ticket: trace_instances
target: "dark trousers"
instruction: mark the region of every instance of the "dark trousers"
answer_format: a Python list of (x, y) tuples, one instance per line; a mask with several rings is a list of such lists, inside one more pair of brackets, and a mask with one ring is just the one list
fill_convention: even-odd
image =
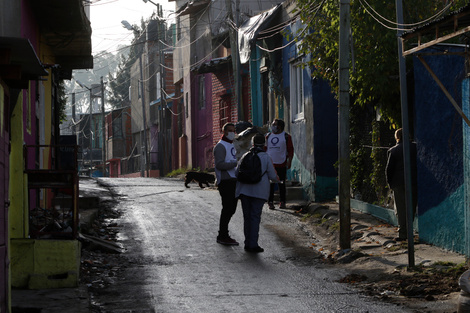
[(266, 201), (264, 199), (256, 198), (244, 195), (240, 195), (240, 198), (242, 206), (244, 221), (245, 248), (254, 248), (258, 247), (259, 230), (260, 226), (261, 217), (263, 206)]
[[(278, 183), (280, 196), (280, 202), (286, 202), (286, 184), (285, 186), (287, 168), (285, 167), (275, 167), (276, 171), (281, 183)], [(277, 184), (272, 183), (270, 186), (270, 193), (269, 197), (268, 202), (273, 202), (274, 197), (275, 185)]]
[(218, 185), (218, 190), (221, 197), (222, 203), (222, 209), (220, 217), (219, 230), (219, 238), (229, 237), (228, 226), (230, 221), (232, 217), (236, 210), (238, 200), (235, 196), (236, 184), (236, 180), (222, 180)]
[[(406, 203), (405, 196), (406, 194), (404, 186), (397, 186), (393, 188), (394, 204), (395, 213), (396, 213), (398, 221), (398, 233), (399, 233), (398, 237), (402, 239), (407, 239), (407, 218)], [(417, 195), (415, 191), (413, 191), (412, 199), (413, 201), (412, 205), (413, 207), (413, 220), (416, 213), (417, 201)]]

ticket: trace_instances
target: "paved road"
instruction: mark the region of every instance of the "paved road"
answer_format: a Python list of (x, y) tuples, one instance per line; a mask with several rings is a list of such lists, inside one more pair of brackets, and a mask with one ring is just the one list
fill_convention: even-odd
[(267, 210), (263, 212), (259, 244), (266, 249), (264, 253), (255, 255), (246, 253), (243, 249), (242, 213), (240, 206), (230, 224), (231, 236), (241, 242), (240, 246), (227, 247), (216, 243), (220, 208), (220, 197), (216, 189), (201, 189), (193, 184), (190, 189), (184, 188), (183, 182), (169, 179), (103, 179), (102, 181), (111, 186), (122, 197), (118, 207), (124, 213), (120, 219), (120, 240), (127, 249), (125, 256), (129, 262), (114, 283), (93, 300), (102, 312), (307, 312), (407, 312), (403, 308), (379, 302), (361, 295), (358, 291), (336, 281), (345, 273), (322, 266), (310, 245), (311, 239), (297, 227), (295, 218), (285, 213)]

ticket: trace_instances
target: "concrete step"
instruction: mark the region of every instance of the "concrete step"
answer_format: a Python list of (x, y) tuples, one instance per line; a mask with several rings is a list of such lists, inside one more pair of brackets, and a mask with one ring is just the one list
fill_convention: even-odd
[[(291, 202), (300, 200), (304, 200), (304, 192), (302, 186), (290, 186), (287, 184), (286, 193), (286, 200), (287, 202)], [(279, 191), (276, 191), (274, 195), (274, 201), (279, 201)]]

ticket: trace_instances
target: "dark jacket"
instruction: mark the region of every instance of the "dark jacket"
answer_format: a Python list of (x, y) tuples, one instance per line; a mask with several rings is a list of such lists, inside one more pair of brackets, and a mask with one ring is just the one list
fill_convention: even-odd
[[(388, 185), (393, 189), (393, 188), (405, 185), (404, 176), (403, 142), (399, 142), (398, 144), (389, 149), (387, 153), (388, 157), (386, 168), (386, 177)], [(417, 169), (416, 165), (417, 151), (415, 142), (410, 142), (410, 161), (411, 171), (412, 185), (415, 190), (417, 183)]]

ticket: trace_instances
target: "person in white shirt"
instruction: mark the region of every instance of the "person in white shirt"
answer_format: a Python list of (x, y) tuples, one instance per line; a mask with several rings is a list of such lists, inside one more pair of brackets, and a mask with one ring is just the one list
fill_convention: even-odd
[[(271, 133), (266, 134), (266, 151), (272, 159), (275, 168), (280, 180), (279, 189), (280, 200), (279, 207), (281, 209), (286, 209), (286, 185), (285, 185), (287, 169), (290, 169), (292, 160), (294, 155), (294, 149), (291, 136), (284, 131), (285, 124), (283, 120), (279, 119), (275, 119), (271, 126)], [(274, 191), (275, 184), (273, 183), (270, 188), (270, 193), (268, 201), (268, 205), (270, 209), (274, 209), (274, 205), (273, 201), (274, 197)]]
[(219, 142), (215, 146), (213, 151), (214, 155), (215, 170), (216, 176), (216, 183), (222, 202), (222, 208), (219, 225), (219, 231), (216, 242), (225, 245), (240, 245), (237, 241), (231, 238), (229, 234), (228, 226), (231, 219), (236, 210), (238, 200), (235, 196), (236, 181), (236, 169), (237, 163), (236, 154), (236, 150), (233, 144), (233, 140), (235, 139), (235, 125), (232, 123), (227, 123), (222, 127), (223, 135)]

